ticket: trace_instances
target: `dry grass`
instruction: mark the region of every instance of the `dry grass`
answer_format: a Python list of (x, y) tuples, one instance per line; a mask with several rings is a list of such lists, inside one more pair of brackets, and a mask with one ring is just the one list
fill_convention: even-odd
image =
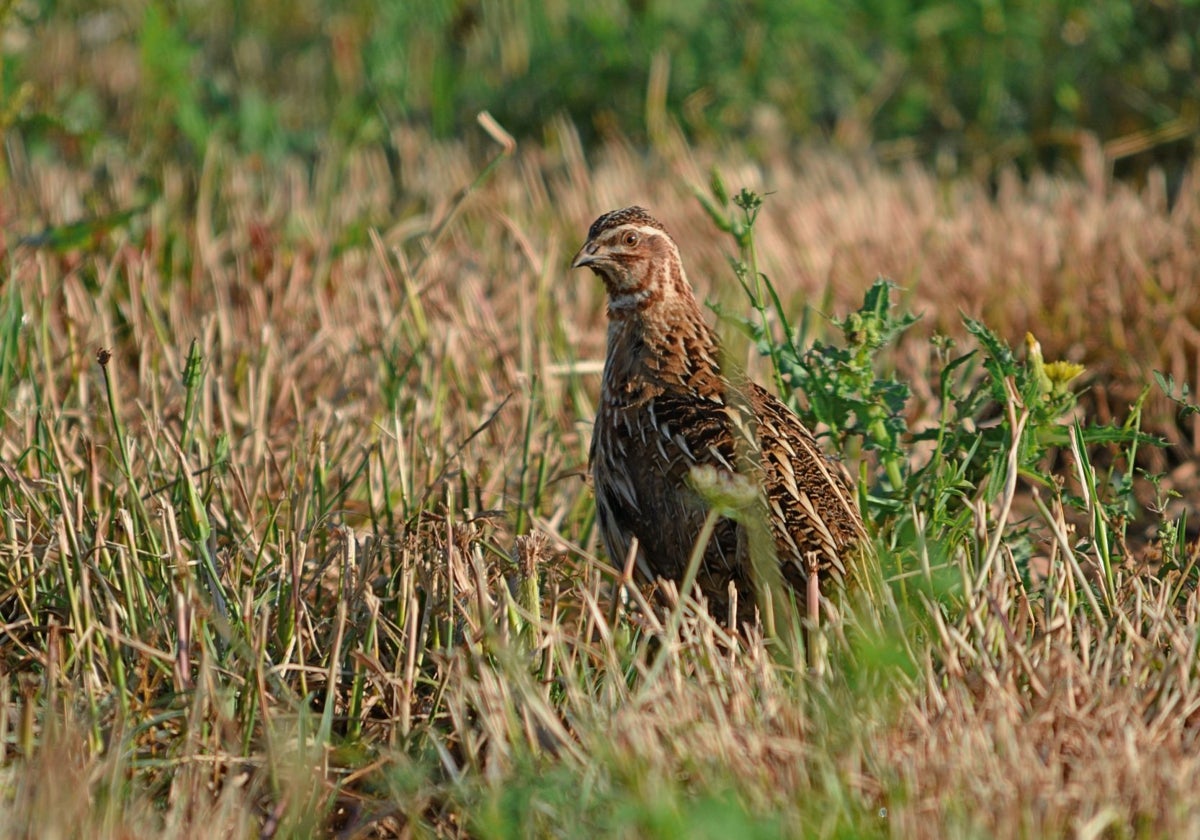
[[(454, 194), (480, 171), (466, 150), (404, 135), (398, 173), (370, 152), (275, 172), (214, 152), (199, 178), (163, 172), (164, 194), (131, 223), (75, 250), (19, 246), (17, 237), (100, 208), (137, 203), (136, 173), (116, 166), (107, 185), (86, 174), (30, 164), (2, 208), (7, 237), (0, 496), (6, 515), (0, 593), (1, 836), (274, 835), (698, 835), (1188, 836), (1200, 832), (1200, 686), (1196, 546), (1163, 544), (1161, 575), (1130, 559), (1109, 578), (1097, 574), (1098, 515), (1071, 525), (1055, 488), (1042, 488), (1029, 530), (1049, 574), (1034, 581), (1016, 574), (999, 508), (965, 497), (971, 524), (935, 556), (879, 526), (882, 564), (831, 632), (824, 675), (798, 674), (777, 646), (730, 636), (688, 606), (676, 634), (636, 604), (616, 610), (582, 474), (604, 337), (601, 288), (563, 266), (597, 213), (633, 201), (651, 206), (678, 238), (700, 292), (736, 304), (722, 242), (686, 187), (706, 179), (707, 162), (678, 147), (652, 163), (616, 145), (588, 164), (565, 126), (552, 150), (522, 150), (460, 203)], [(818, 155), (754, 166), (731, 154), (718, 160), (727, 182), (773, 192), (758, 230), (759, 263), (786, 296), (834, 313), (851, 310), (877, 273), (895, 277), (924, 319), (893, 363), (914, 386), (918, 416), (937, 416), (930, 330), (960, 332), (958, 310), (980, 316), (1014, 344), (1032, 330), (1047, 356), (1088, 364), (1094, 416), (1120, 415), (1156, 367), (1200, 389), (1200, 211), (1196, 170), (1171, 209), (1154, 183), (1140, 191), (1103, 181), (1002, 180), (996, 196), (916, 170), (893, 173)], [(1160, 461), (1183, 485), (1197, 435), (1156, 400), (1144, 420), (1178, 445)], [(184, 380), (193, 340), (203, 364), (202, 380)]]

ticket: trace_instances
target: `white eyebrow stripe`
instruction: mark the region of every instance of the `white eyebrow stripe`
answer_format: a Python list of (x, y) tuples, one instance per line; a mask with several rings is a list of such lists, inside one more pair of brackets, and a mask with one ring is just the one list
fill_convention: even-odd
[(662, 229), (648, 225), (627, 223), (612, 229), (608, 232), (609, 236), (619, 241), (621, 235), (625, 232), (632, 230), (646, 236), (666, 236), (666, 234)]

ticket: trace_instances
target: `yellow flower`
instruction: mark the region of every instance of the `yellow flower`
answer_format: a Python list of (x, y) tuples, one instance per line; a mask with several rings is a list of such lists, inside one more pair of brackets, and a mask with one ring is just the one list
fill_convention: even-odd
[(1045, 365), (1045, 374), (1051, 383), (1052, 390), (1057, 393), (1063, 392), (1070, 381), (1084, 372), (1085, 366), (1076, 363), (1065, 361), (1056, 361)]

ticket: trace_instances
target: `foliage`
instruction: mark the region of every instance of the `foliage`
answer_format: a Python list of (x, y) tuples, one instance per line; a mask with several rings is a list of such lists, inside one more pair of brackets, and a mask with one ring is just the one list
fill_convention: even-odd
[[(1123, 542), (1125, 521), (1136, 506), (1131, 475), (1138, 445), (1162, 446), (1163, 441), (1138, 430), (1141, 399), (1126, 424), (1086, 426), (1074, 414), (1078, 397), (1069, 384), (1084, 372), (1083, 366), (1065, 361), (1045, 362), (1038, 340), (1027, 333), (1025, 360), (1019, 360), (1010, 346), (979, 320), (963, 316), (966, 331), (980, 347), (952, 358), (955, 342), (943, 336), (933, 338), (933, 347), (944, 362), (939, 373), (940, 411), (936, 425), (911, 434), (908, 425), (909, 387), (891, 375), (878, 376), (882, 353), (919, 319), (912, 313), (894, 314), (891, 281), (879, 279), (866, 291), (862, 307), (843, 318), (830, 318), (832, 326), (843, 334), (844, 348), (816, 340), (806, 347), (803, 335), (791, 328), (785, 308), (771, 280), (757, 270), (752, 230), (763, 200), (746, 189), (731, 200), (741, 213), (729, 209), (725, 188), (714, 173), (711, 199), (700, 193), (701, 203), (719, 228), (733, 235), (741, 254), (732, 265), (757, 317), (735, 317), (715, 306), (718, 312), (749, 335), (762, 355), (770, 359), (778, 382), (786, 392), (803, 398), (792, 403), (806, 424), (829, 435), (840, 452), (853, 438), (877, 458), (883, 475), (868, 499), (881, 525), (904, 534), (922, 526), (909, 515), (914, 509), (935, 512), (926, 522), (930, 539), (944, 537), (940, 530), (963, 525), (970, 511), (949, 512), (975, 492), (990, 504), (1003, 497), (1008, 507), (1019, 477), (1046, 488), (1055, 486), (1045, 462), (1049, 449), (1071, 447), (1089, 484), (1081, 496), (1068, 501), (1105, 521), (1100, 533), (1114, 532)], [(1097, 446), (1125, 448), (1126, 472), (1109, 483), (1115, 492), (1111, 498), (1100, 498), (1084, 452)], [(1026, 548), (1013, 549), (1018, 566), (1025, 570), (1030, 557)], [(1114, 562), (1108, 546), (1101, 547), (1106, 573)], [(915, 446), (932, 443), (932, 452), (917, 458)]]
[[(863, 0), (839, 5), (802, 0), (762, 3), (614, 0), (584, 5), (560, 2), (440, 0), (418, 3), (308, 1), (288, 12), (268, 2), (99, 6), (44, 1), (6, 6), (15, 48), (5, 54), (4, 97), (21, 116), (6, 115), (31, 141), (109, 138), (160, 157), (189, 150), (198, 161), (210, 136), (258, 153), (313, 152), (327, 142), (388, 142), (387, 128), (404, 123), (430, 124), (441, 136), (457, 136), (485, 109), (521, 137), (536, 136), (563, 114), (593, 137), (620, 134), (653, 141), (666, 115), (679, 121), (693, 140), (708, 142), (741, 135), (767, 152), (789, 138), (826, 138), (858, 149), (873, 142), (886, 157), (914, 157), (988, 173), (1011, 161), (1048, 164), (1077, 156), (1082, 131), (1109, 142), (1112, 160), (1146, 152), (1161, 162), (1176, 161), (1194, 146), (1200, 97), (1200, 5), (1186, 0), (1139, 5), (1131, 0), (961, 3), (940, 0)], [(140, 56), (138, 75), (114, 74), (132, 46)], [(18, 97), (18, 80), (36, 80)]]

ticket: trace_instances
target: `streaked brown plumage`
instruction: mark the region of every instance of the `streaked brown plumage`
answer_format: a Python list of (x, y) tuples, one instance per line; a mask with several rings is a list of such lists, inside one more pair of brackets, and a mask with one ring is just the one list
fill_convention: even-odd
[[(783, 579), (803, 593), (810, 567), (844, 578), (846, 556), (865, 531), (845, 470), (821, 454), (811, 433), (782, 402), (754, 383), (722, 373), (719, 341), (706, 321), (687, 280), (678, 249), (664, 227), (639, 206), (606, 213), (593, 224), (571, 267), (588, 267), (604, 281), (608, 295), (609, 324), (601, 400), (594, 428), (590, 457), (601, 537), (613, 563), (623, 564), (635, 535), (639, 544), (637, 567), (643, 578), (681, 581), (709, 507), (693, 482), (692, 468), (706, 465), (727, 476), (737, 471), (761, 490), (760, 511), (769, 526)], [(738, 622), (752, 619), (755, 599), (746, 528), (731, 519), (720, 519), (705, 553), (696, 584), (718, 616), (729, 612), (729, 585), (737, 586)]]

